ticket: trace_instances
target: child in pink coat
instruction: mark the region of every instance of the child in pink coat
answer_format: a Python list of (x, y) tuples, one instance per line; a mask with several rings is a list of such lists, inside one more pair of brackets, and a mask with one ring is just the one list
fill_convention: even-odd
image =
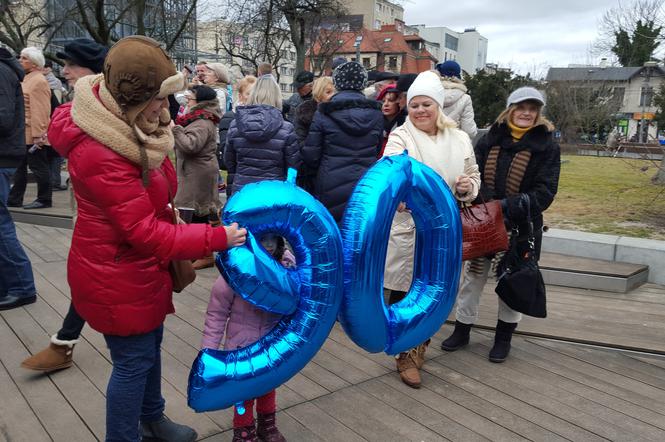
[[(212, 288), (211, 297), (207, 310), (201, 346), (203, 348), (219, 349), (224, 337), (223, 349), (232, 350), (252, 344), (269, 332), (282, 317), (255, 307), (233, 291), (221, 275)], [(241, 416), (234, 408), (233, 426), (234, 430), (233, 442), (281, 442), (286, 440), (276, 427), (275, 419), (276, 403), (276, 392), (274, 390), (256, 399), (258, 426), (255, 425), (253, 413), (254, 400), (249, 400), (244, 403), (246, 412)], [(286, 249), (284, 239), (275, 235), (265, 235), (261, 240), (262, 246), (286, 267), (295, 267), (295, 259), (292, 253)]]

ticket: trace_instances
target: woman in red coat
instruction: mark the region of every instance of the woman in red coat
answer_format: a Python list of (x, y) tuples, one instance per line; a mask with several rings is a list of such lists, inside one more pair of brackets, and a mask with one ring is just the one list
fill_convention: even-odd
[(194, 441), (197, 433), (191, 428), (171, 422), (163, 415), (164, 401), (161, 395), (160, 347), (165, 316), (175, 311), (172, 302), (172, 284), (168, 269), (170, 260), (200, 258), (212, 252), (244, 243), (246, 232), (235, 225), (214, 228), (207, 224), (173, 225), (169, 201), (176, 191), (176, 173), (167, 156), (174, 144), (168, 112), (168, 95), (185, 88), (184, 79), (155, 40), (135, 36), (122, 39), (109, 52), (102, 75), (84, 77), (76, 83), (74, 102), (58, 109), (52, 119), (48, 134), (53, 145), (68, 161), (70, 175), (78, 205), (78, 214), (68, 261), (68, 279), (76, 311), (96, 330), (103, 333), (111, 354), (113, 369), (107, 391), (107, 441), (137, 441), (150, 438), (174, 441)]

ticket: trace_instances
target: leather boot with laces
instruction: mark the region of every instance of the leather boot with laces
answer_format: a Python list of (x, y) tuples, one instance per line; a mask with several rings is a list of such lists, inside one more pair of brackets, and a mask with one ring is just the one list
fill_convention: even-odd
[(256, 432), (256, 428), (254, 424), (250, 425), (252, 426), (240, 427), (234, 428), (234, 433), (233, 437), (232, 442), (259, 442)]
[(286, 442), (285, 437), (281, 434), (276, 425), (276, 418), (275, 413), (261, 414), (260, 412), (258, 415), (257, 433), (258, 439), (262, 442)]
[(413, 388), (420, 388), (421, 384), (421, 379), (418, 366), (416, 362), (417, 356), (417, 347), (406, 352), (401, 353), (397, 356), (396, 361), (397, 369), (400, 375), (401, 380), (407, 385)]
[(418, 369), (421, 369), (424, 364), (425, 360), (425, 356), (426, 350), (431, 341), (429, 338), (428, 340), (424, 342), (415, 348), (416, 352), (415, 353), (414, 363), (415, 362)]

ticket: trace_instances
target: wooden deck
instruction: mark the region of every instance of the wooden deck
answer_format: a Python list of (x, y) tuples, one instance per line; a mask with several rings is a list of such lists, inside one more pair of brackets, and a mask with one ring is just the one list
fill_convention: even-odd
[[(665, 356), (589, 346), (525, 335), (516, 335), (511, 356), (504, 364), (492, 364), (486, 359), (493, 333), (478, 327), (473, 333), (470, 347), (451, 354), (440, 352), (439, 344), (452, 328), (446, 325), (433, 339), (423, 371), (423, 388), (417, 391), (402, 384), (394, 370), (394, 359), (383, 354), (369, 354), (357, 348), (337, 326), (313, 361), (278, 391), (279, 427), (289, 441), (427, 441), (450, 440), (618, 441), (665, 440)], [(70, 302), (66, 276), (66, 257), (72, 231), (18, 223), (19, 235), (32, 260), (39, 294), (37, 304), (0, 313), (0, 441), (85, 441), (104, 440), (105, 390), (112, 364), (102, 336), (87, 327), (75, 351), (75, 366), (46, 377), (20, 368), (20, 361), (48, 344), (48, 336), (58, 330)], [(543, 336), (600, 343), (606, 347), (621, 346), (665, 353), (665, 286), (647, 285), (626, 295), (548, 287), (550, 317), (546, 320), (524, 319), (519, 330)], [(167, 414), (174, 420), (192, 425), (205, 441), (231, 441), (231, 410), (197, 414), (186, 406), (187, 375), (197, 353), (207, 300), (216, 273), (213, 269), (202, 272), (190, 290), (174, 296), (177, 313), (167, 318), (163, 346), (163, 393), (167, 401)], [(488, 285), (481, 310), (480, 325), (494, 325), (496, 315), (496, 296)]]

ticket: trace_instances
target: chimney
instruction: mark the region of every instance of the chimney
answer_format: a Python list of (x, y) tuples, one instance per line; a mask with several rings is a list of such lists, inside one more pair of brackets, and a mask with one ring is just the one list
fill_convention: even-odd
[(603, 69), (607, 68), (608, 64), (607, 58), (604, 57), (600, 59), (600, 63), (599, 66), (602, 70)]

